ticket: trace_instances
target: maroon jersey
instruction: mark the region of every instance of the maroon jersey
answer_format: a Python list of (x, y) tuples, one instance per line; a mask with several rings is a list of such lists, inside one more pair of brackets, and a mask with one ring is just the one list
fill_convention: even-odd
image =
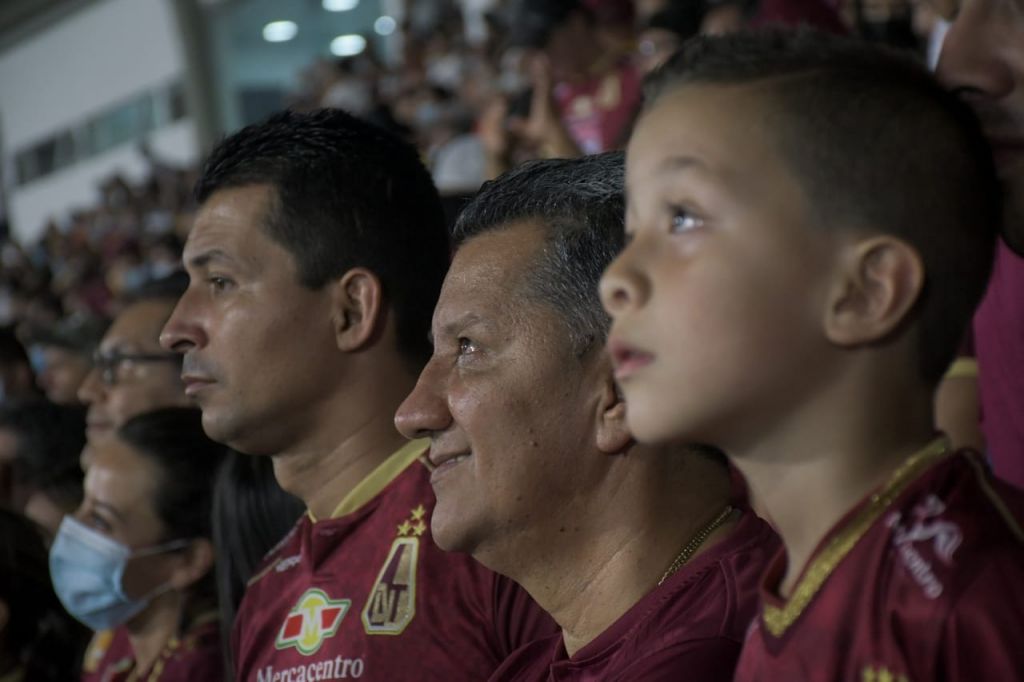
[(214, 682), (224, 679), (224, 663), (217, 614), (211, 613), (196, 619), (181, 637), (173, 637), (162, 650), (156, 661), (148, 670), (142, 671), (136, 669), (133, 650), (125, 626), (97, 632), (90, 643), (83, 661), (82, 682)]
[(751, 512), (747, 511), (729, 536), (694, 559), (644, 597), (607, 629), (571, 657), (567, 655), (560, 633), (526, 646), (514, 653), (491, 678), (492, 682), (590, 681), (639, 680), (650, 682), (689, 679), (711, 682), (731, 680), (746, 630), (757, 609), (757, 585), (765, 566), (781, 545), (777, 536), (767, 524)]
[(1024, 535), (1018, 520), (1024, 507), (1024, 494), (990, 477), (976, 453), (964, 450), (949, 456), (942, 439), (910, 458), (884, 485), (848, 513), (823, 540), (797, 582), (788, 602), (775, 596), (786, 565), (783, 551), (773, 561), (762, 584), (762, 613), (750, 628), (735, 679), (740, 682), (779, 680), (872, 682), (1016, 680), (1024, 676)]
[(516, 647), (555, 631), (554, 622), (514, 583), (484, 568), (467, 555), (443, 552), (431, 541), (430, 516), (435, 502), (426, 466), (419, 460), (427, 445), (415, 440), (394, 454), (344, 499), (332, 518), (317, 522), (307, 514), (269, 555), (245, 592), (234, 628), (232, 644), (237, 663), (237, 680), (248, 682), (303, 682), (307, 680), (485, 680)]

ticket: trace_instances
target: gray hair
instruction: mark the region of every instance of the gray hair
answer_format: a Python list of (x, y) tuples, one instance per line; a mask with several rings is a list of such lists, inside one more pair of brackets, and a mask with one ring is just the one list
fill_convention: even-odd
[(525, 288), (526, 295), (553, 308), (564, 321), (574, 352), (581, 357), (596, 343), (604, 344), (611, 322), (600, 302), (598, 286), (602, 273), (622, 248), (624, 241), (624, 155), (619, 151), (575, 159), (554, 159), (529, 162), (485, 184), (459, 215), (453, 235), (456, 248), (477, 235), (507, 228), (524, 221), (533, 221), (545, 232), (544, 244), (526, 277)]

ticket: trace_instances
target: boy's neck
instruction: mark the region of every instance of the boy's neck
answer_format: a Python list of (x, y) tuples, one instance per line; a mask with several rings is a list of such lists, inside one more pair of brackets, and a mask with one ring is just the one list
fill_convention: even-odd
[(778, 590), (781, 597), (788, 597), (809, 560), (826, 534), (871, 491), (884, 484), (905, 460), (933, 440), (936, 436), (929, 400), (921, 400), (903, 394), (902, 402), (891, 395), (857, 402), (847, 409), (831, 411), (834, 416), (829, 418), (827, 406), (792, 420), (789, 427), (777, 430), (746, 451), (729, 450), (730, 457), (747, 479), (756, 504), (764, 511), (783, 540), (787, 556), (787, 568)]

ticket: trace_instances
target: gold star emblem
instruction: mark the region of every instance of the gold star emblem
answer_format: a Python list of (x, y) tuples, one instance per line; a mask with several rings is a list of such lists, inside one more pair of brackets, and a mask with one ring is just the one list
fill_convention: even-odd
[(407, 521), (404, 521), (397, 526), (397, 532), (399, 536), (408, 536), (412, 528), (411, 524)]
[(418, 520), (412, 527), (412, 531), (417, 537), (422, 535), (426, 529), (426, 524), (422, 520)]
[(413, 520), (421, 520), (425, 514), (426, 510), (422, 504), (421, 504), (411, 511), (411, 516)]

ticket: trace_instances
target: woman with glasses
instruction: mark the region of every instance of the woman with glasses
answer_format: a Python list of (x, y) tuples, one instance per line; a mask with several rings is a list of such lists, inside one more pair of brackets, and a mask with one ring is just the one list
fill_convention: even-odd
[(215, 474), (226, 450), (204, 436), (199, 411), (185, 408), (170, 408), (133, 417), (112, 437), (97, 445), (86, 477), (84, 500), (76, 513), (64, 519), (50, 552), (51, 575), (56, 593), (69, 613), (96, 632), (83, 663), (83, 680), (107, 682), (137, 680), (222, 680), (222, 660), (213, 574), (214, 550), (211, 538), (211, 506)]

